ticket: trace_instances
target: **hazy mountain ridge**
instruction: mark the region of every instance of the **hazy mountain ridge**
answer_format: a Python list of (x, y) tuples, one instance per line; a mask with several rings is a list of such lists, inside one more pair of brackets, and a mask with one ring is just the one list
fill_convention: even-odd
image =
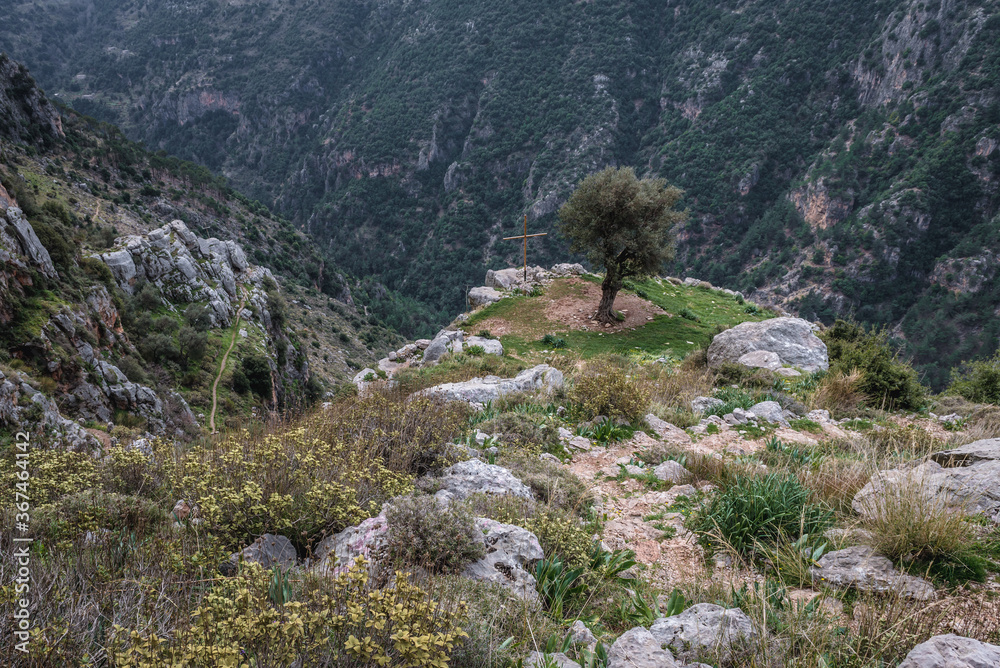
[[(940, 383), (945, 366), (995, 347), (996, 319), (980, 308), (993, 292), (990, 278), (970, 291), (933, 288), (947, 266), (992, 250), (990, 235), (974, 226), (995, 224), (998, 25), (997, 2), (722, 2), (711, 5), (680, 0), (671, 3), (633, 2), (544, 5), (514, 1), (495, 5), (465, 2), (207, 3), (198, 8), (144, 3), (25, 3), (0, 37), (0, 45), (26, 59), (52, 89), (86, 111), (119, 121), (132, 136), (223, 169), (239, 185), (276, 205), (321, 241), (324, 255), (357, 275), (370, 275), (425, 304), (382, 305), (380, 315), (404, 330), (458, 309), (483, 268), (507, 265), (519, 249), (500, 240), (527, 211), (537, 229), (550, 229), (555, 211), (580, 176), (607, 164), (632, 164), (686, 188), (692, 213), (675, 268), (744, 291), (761, 289), (761, 298), (826, 319), (854, 309), (862, 319), (898, 325), (922, 364), (941, 362), (939, 332), (960, 343), (930, 379)], [(560, 239), (551, 236), (535, 242), (533, 261), (565, 260)], [(47, 56), (37, 45), (49, 30), (60, 36), (62, 55)]]

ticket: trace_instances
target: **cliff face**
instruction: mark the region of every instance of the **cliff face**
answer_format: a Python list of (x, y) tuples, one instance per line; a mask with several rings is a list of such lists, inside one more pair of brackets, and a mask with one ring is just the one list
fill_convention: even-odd
[(8, 138), (35, 142), (43, 140), (63, 137), (61, 119), (56, 109), (36, 86), (34, 80), (24, 65), (12, 60), (4, 53), (0, 53), (0, 114), (0, 134)]

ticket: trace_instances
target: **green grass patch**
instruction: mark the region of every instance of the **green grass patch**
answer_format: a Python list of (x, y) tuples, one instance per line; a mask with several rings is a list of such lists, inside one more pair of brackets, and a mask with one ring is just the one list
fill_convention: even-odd
[[(547, 287), (545, 298), (518, 296), (503, 299), (475, 313), (464, 324), (465, 329), (470, 330), (491, 319), (504, 320), (510, 327), (510, 333), (499, 338), (510, 355), (525, 356), (554, 348), (551, 342), (558, 338), (565, 342), (566, 348), (557, 350), (554, 354), (571, 354), (586, 358), (608, 353), (661, 356), (670, 356), (680, 359), (692, 351), (707, 345), (719, 328), (729, 328), (744, 321), (758, 321), (774, 315), (768, 311), (750, 315), (735, 298), (716, 291), (679, 286), (657, 279), (633, 282), (635, 294), (639, 293), (666, 312), (634, 330), (618, 332), (572, 330), (546, 319), (545, 314), (549, 300), (570, 296), (583, 297), (584, 285), (569, 279), (556, 279)], [(694, 315), (696, 320), (681, 316), (682, 312)], [(600, 283), (597, 277), (584, 277), (590, 281)], [(552, 339), (544, 339), (546, 334), (552, 335)], [(631, 292), (623, 288), (622, 293)]]
[(823, 430), (820, 424), (814, 421), (804, 418), (794, 419), (789, 420), (789, 423), (792, 428), (801, 431), (805, 431), (810, 433), (819, 434), (823, 433)]

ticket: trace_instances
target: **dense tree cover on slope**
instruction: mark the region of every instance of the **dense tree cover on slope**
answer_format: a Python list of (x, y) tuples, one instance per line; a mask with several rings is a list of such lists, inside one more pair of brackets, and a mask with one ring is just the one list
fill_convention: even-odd
[[(221, 170), (255, 197), (274, 204), (320, 241), (325, 256), (359, 275), (369, 274), (414, 300), (385, 299), (377, 306), (386, 322), (414, 331), (462, 305), (465, 288), (480, 281), (483, 270), (513, 261), (516, 245), (501, 240), (527, 210), (538, 230), (552, 229), (556, 210), (580, 178), (609, 164), (629, 164), (685, 188), (693, 214), (680, 239), (676, 270), (744, 290), (762, 289), (773, 300), (828, 321), (851, 310), (865, 322), (899, 324), (921, 369), (939, 386), (957, 358), (992, 352), (997, 318), (977, 307), (993, 293), (995, 254), (982, 226), (995, 227), (999, 150), (1000, 17), (996, 0), (828, 0), (724, 2), (626, 0), (604, 3), (458, 2), (204, 2), (196, 6), (101, 0), (89, 3), (21, 3), (0, 28), (0, 46), (27, 61), (45, 84), (84, 112), (121, 123), (133, 137)], [(565, 243), (549, 235), (532, 250), (535, 263), (565, 258)], [(968, 283), (968, 271), (945, 265), (976, 266), (982, 280)], [(985, 273), (971, 260), (989, 253)], [(940, 354), (942, 330), (952, 344)]]

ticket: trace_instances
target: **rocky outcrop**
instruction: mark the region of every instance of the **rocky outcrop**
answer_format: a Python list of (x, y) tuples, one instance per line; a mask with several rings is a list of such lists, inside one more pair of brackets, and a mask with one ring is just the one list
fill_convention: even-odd
[(496, 376), (488, 376), (484, 378), (474, 378), (468, 381), (453, 383), (446, 383), (422, 390), (419, 394), (427, 396), (437, 396), (449, 401), (462, 401), (475, 404), (485, 404), (502, 396), (515, 393), (557, 390), (563, 386), (564, 380), (563, 374), (558, 369), (542, 364), (523, 371), (511, 379), (503, 379)]
[(900, 573), (888, 559), (875, 553), (869, 546), (859, 545), (828, 553), (819, 560), (816, 566), (810, 568), (810, 574), (815, 584), (840, 589), (856, 589), (863, 592), (878, 593), (890, 593), (909, 599), (920, 601), (933, 600), (936, 596), (934, 587), (924, 579)]
[(790, 317), (781, 317), (762, 321), (742, 323), (715, 336), (707, 352), (708, 364), (715, 369), (725, 362), (738, 362), (745, 354), (757, 351), (775, 352), (781, 363), (796, 367), (808, 372), (812, 372), (829, 369), (829, 360), (826, 346), (815, 334), (816, 326), (803, 319)]
[(853, 510), (863, 515), (877, 515), (883, 511), (887, 499), (903, 491), (922, 494), (929, 508), (938, 507), (956, 512), (985, 515), (995, 520), (1000, 520), (1000, 439), (983, 439), (955, 449), (935, 453), (919, 465), (878, 472), (857, 494), (852, 503)]
[(528, 530), (512, 525), (485, 518), (475, 518), (476, 525), (482, 534), (487, 552), (485, 557), (467, 566), (463, 571), (463, 575), (472, 579), (500, 584), (507, 588), (524, 600), (536, 602), (538, 598), (535, 579), (529, 569), (531, 564), (545, 557), (536, 535)]
[(650, 631), (642, 627), (636, 627), (622, 634), (614, 643), (608, 651), (607, 668), (678, 668), (678, 664), (669, 650), (663, 648), (662, 643), (652, 635)]
[(523, 268), (515, 267), (497, 270), (488, 270), (485, 279), (485, 285), (472, 288), (467, 295), (467, 300), (470, 307), (474, 308), (496, 302), (503, 298), (506, 293), (512, 293), (528, 291), (534, 286), (545, 284), (554, 278), (577, 275), (582, 275), (587, 272), (582, 265), (574, 263), (560, 263), (547, 270), (539, 266)]
[(54, 105), (46, 98), (24, 66), (12, 60), (5, 53), (0, 53), (0, 135), (11, 139), (34, 142), (46, 138), (59, 138), (64, 136), (60, 114)]
[(95, 452), (100, 448), (100, 442), (76, 422), (63, 417), (54, 401), (29, 384), (27, 378), (17, 373), (8, 377), (0, 371), (0, 425), (4, 425), (14, 432), (22, 432), (39, 435), (46, 446), (61, 444), (76, 449)]
[(175, 303), (205, 302), (210, 307), (214, 326), (228, 326), (234, 317), (241, 296), (236, 284), (240, 283), (248, 288), (248, 303), (253, 306), (252, 312), (267, 329), (271, 326), (263, 283), (273, 277), (268, 269), (250, 266), (241, 247), (233, 241), (223, 241), (214, 238), (200, 239), (189, 230), (183, 221), (176, 220), (145, 235), (133, 235), (117, 239), (113, 249), (95, 256), (107, 265), (120, 288), (130, 295), (143, 281), (156, 285), (165, 299)]
[(11, 206), (0, 212), (0, 263), (5, 264), (9, 262), (25, 268), (32, 267), (49, 278), (57, 279), (58, 275), (47, 250), (41, 243), (31, 225), (24, 217), (21, 210), (15, 206)]
[(499, 301), (503, 297), (502, 293), (491, 287), (481, 286), (470, 289), (468, 296), (468, 300), (469, 306), (473, 308), (490, 304)]
[(933, 636), (927, 641), (914, 647), (899, 665), (898, 668), (995, 668), (1000, 665), (1000, 646), (952, 634)]

